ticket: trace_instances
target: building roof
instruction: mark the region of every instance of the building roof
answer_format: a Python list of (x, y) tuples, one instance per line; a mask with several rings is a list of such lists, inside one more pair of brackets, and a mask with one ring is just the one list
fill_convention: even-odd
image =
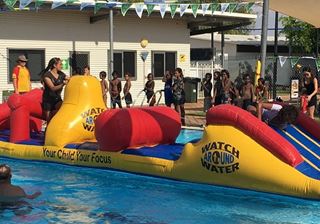
[[(261, 36), (259, 35), (230, 35), (226, 34), (225, 37), (225, 42), (240, 45), (260, 45), (261, 40)], [(190, 37), (193, 39), (200, 40), (211, 41), (211, 34), (200, 34), (202, 35), (196, 35)], [(283, 36), (279, 36), (278, 39), (278, 45), (286, 45), (286, 38)], [(221, 42), (221, 35), (219, 34), (214, 34), (214, 41), (217, 42)], [(268, 36), (268, 44), (273, 44), (274, 42), (274, 36)]]

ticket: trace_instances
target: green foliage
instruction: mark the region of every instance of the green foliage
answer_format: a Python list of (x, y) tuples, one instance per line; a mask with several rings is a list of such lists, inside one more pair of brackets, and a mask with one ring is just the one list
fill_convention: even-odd
[(289, 42), (292, 48), (292, 53), (308, 54), (313, 53), (316, 47), (316, 29), (311, 25), (291, 17), (281, 17), (280, 20), (284, 28), (281, 32), (285, 35)]

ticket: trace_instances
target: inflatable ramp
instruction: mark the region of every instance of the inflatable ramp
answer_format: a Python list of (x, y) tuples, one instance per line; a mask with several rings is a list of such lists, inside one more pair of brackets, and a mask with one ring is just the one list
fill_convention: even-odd
[(301, 172), (308, 176), (316, 179), (320, 179), (320, 141), (313, 136), (305, 130), (300, 126), (290, 125), (284, 130), (275, 129), (276, 131), (294, 146), (298, 150), (302, 157), (304, 161), (303, 163), (299, 164), (296, 168)]

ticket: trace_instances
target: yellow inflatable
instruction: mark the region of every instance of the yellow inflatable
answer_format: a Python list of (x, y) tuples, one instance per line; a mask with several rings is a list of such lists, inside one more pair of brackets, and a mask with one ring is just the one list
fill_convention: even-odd
[(102, 92), (100, 83), (97, 78), (90, 76), (79, 76), (72, 76), (67, 87), (66, 85), (64, 100), (60, 109), (50, 122), (47, 128), (46, 134), (45, 145), (62, 147), (71, 142), (82, 142), (95, 140), (94, 131), (94, 121), (97, 116), (106, 109), (106, 107), (102, 97)]
[[(16, 144), (8, 142), (5, 131), (0, 131), (0, 156), (12, 158), (89, 167), (103, 168), (192, 182), (232, 187), (306, 198), (320, 199), (320, 145), (313, 137), (304, 133), (295, 133), (297, 127), (277, 132), (246, 112), (240, 112), (232, 106), (220, 106), (209, 111), (211, 118), (207, 117), (208, 124), (204, 129), (202, 138), (194, 143), (166, 145), (160, 145), (153, 147), (145, 147), (138, 149), (124, 149), (120, 152), (110, 152), (106, 149), (100, 150), (99, 144), (90, 142), (91, 146), (82, 143), (89, 140), (95, 141), (93, 121), (97, 115), (105, 109), (98, 80), (93, 77), (78, 76), (71, 79), (65, 91), (65, 100), (61, 109), (53, 119), (48, 128), (45, 143), (41, 142), (41, 136)], [(231, 119), (226, 119), (218, 116), (231, 117)], [(304, 153), (310, 151), (310, 156)], [(290, 142), (289, 137), (295, 141)], [(247, 125), (247, 121), (253, 125)], [(76, 142), (80, 144), (70, 144)], [(300, 142), (296, 146), (295, 142)]]

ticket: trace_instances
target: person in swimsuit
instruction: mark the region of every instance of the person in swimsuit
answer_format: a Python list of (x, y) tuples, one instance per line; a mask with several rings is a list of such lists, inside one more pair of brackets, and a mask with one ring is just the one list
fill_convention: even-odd
[(153, 79), (153, 76), (150, 72), (147, 77), (148, 81), (146, 82), (144, 90), (146, 94), (147, 99), (147, 103), (149, 103), (149, 106), (154, 106), (156, 102), (154, 91), (155, 83)]
[(90, 68), (88, 65), (84, 67), (83, 72), (84, 72), (83, 75), (86, 76), (90, 76), (91, 75)]
[(131, 86), (131, 82), (130, 75), (131, 74), (127, 73), (125, 75), (125, 80), (126, 82), (123, 89), (124, 96), (121, 98), (124, 99), (126, 103), (126, 107), (129, 108), (132, 103), (132, 97), (130, 92)]
[(180, 68), (176, 68), (175, 73), (175, 79), (173, 85), (173, 100), (175, 108), (176, 111), (180, 114), (181, 118), (181, 122), (184, 127), (185, 125), (185, 111), (184, 107), (185, 101), (184, 82), (182, 69)]
[(120, 94), (122, 89), (121, 80), (117, 77), (119, 77), (119, 73), (116, 71), (115, 70), (112, 74), (113, 79), (109, 82), (109, 88), (111, 99), (111, 103), (113, 110), (114, 108), (115, 110), (117, 103), (119, 108), (122, 108), (121, 99)]
[(44, 113), (45, 118), (48, 124), (54, 115), (59, 109), (61, 107), (62, 103), (61, 93), (63, 88), (68, 82), (69, 78), (62, 72), (62, 63), (60, 58), (52, 58), (49, 62), (47, 67), (40, 73), (41, 79), (44, 86), (44, 90), (42, 100), (42, 106)]
[(244, 80), (245, 81), (243, 86), (242, 87), (241, 93), (243, 102), (242, 107), (245, 111), (246, 110), (248, 106), (252, 105), (254, 96), (254, 87), (252, 83), (251, 84), (251, 79), (249, 75), (250, 74), (246, 74)]
[(231, 104), (232, 102), (232, 96), (235, 95), (236, 95), (233, 91), (233, 84), (231, 80), (230, 79), (230, 74), (228, 70), (225, 69), (221, 71), (222, 79), (222, 83), (224, 95), (223, 103), (226, 104)]
[(107, 92), (109, 92), (108, 85), (107, 81), (106, 80), (107, 75), (105, 71), (101, 71), (99, 74), (99, 76), (101, 80), (100, 79), (100, 84), (102, 89), (102, 93), (103, 99), (107, 107)]
[(17, 203), (22, 199), (34, 199), (41, 195), (41, 192), (35, 192), (34, 194), (28, 195), (21, 187), (13, 185), (11, 183), (12, 174), (11, 169), (8, 165), (2, 164), (0, 166), (0, 204), (4, 204), (2, 203), (8, 204)]
[(318, 82), (317, 78), (314, 75), (311, 70), (311, 68), (304, 68), (303, 71), (303, 76), (302, 87), (305, 88), (306, 88), (307, 99), (308, 103), (307, 108), (307, 112), (310, 118), (314, 119), (315, 107), (316, 109), (317, 102)]
[(172, 84), (173, 83), (172, 78), (173, 76), (171, 72), (169, 71), (167, 71), (162, 80), (162, 82), (165, 82), (164, 90), (165, 100), (165, 105), (170, 108), (173, 102)]

